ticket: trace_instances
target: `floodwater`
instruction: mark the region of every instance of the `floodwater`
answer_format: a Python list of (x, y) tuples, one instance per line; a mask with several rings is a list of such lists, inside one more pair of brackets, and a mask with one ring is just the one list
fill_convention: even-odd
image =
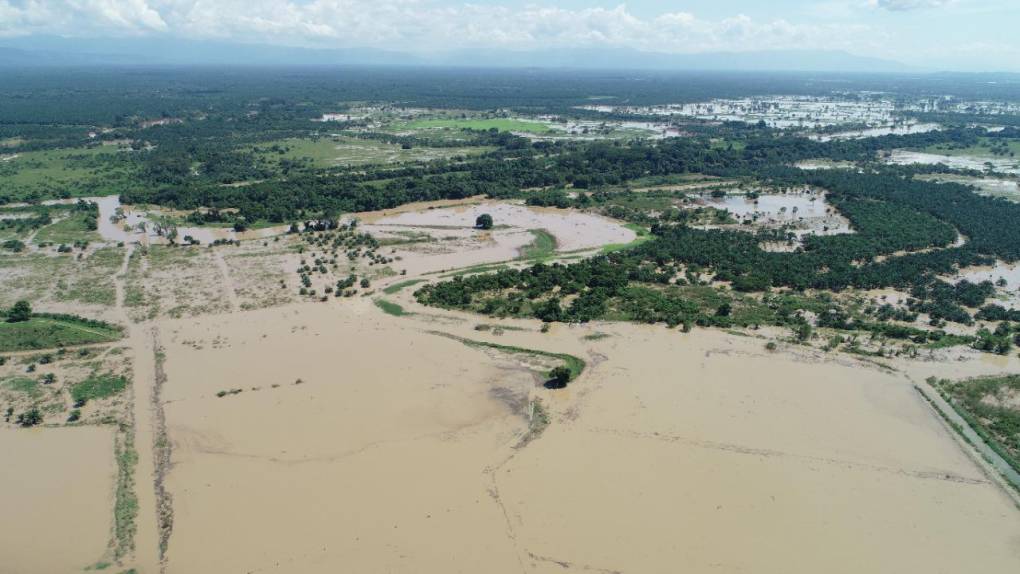
[(707, 195), (701, 197), (698, 205), (708, 206), (727, 210), (738, 220), (754, 217), (757, 224), (771, 226), (793, 225), (795, 234), (801, 235), (809, 233), (819, 235), (828, 235), (852, 232), (849, 221), (829, 206), (822, 191), (779, 194), (763, 194), (754, 199), (744, 195), (731, 194), (718, 199)]
[[(562, 392), (542, 389), (533, 378), (493, 355), (425, 332), (434, 328), (474, 339), (494, 337), (473, 330), (473, 321), (437, 320), (429, 309), (411, 308), (428, 315), (389, 317), (362, 300), (287, 307), (163, 323), (167, 354), (166, 413), (174, 460), (168, 478), (175, 516), (166, 572), (246, 571), (331, 572), (560, 572), (566, 569), (606, 572), (965, 572), (1013, 572), (1019, 568), (1020, 511), (968, 456), (903, 375), (796, 348), (767, 353), (761, 340), (702, 329), (686, 335), (654, 326), (605, 323), (583, 327), (558, 326), (545, 335), (527, 321), (509, 322), (528, 330), (505, 332), (496, 343), (576, 354), (589, 360), (588, 372)], [(552, 422), (541, 436), (520, 447), (527, 424), (520, 411), (530, 396), (545, 403)], [(595, 342), (581, 337), (596, 330), (610, 336)], [(233, 388), (244, 391), (218, 399), (215, 392)]]
[(102, 558), (109, 542), (113, 515), (113, 497), (116, 471), (113, 454), (113, 433), (111, 428), (93, 427), (66, 428), (0, 429), (0, 450), (3, 454), (4, 469), (0, 474), (0, 491), (3, 495), (4, 520), (0, 521), (0, 570), (14, 574), (43, 574), (65, 572), (79, 572)]
[[(630, 243), (636, 239), (636, 233), (616, 221), (603, 217), (571, 210), (526, 207), (520, 204), (501, 202), (482, 202), (430, 209), (398, 210), (387, 215), (363, 214), (360, 218), (367, 222), (361, 228), (380, 238), (399, 238), (400, 233), (431, 237), (430, 242), (397, 249), (394, 255), (402, 259), (392, 267), (406, 270), (411, 275), (518, 259), (523, 248), (536, 240), (531, 230), (543, 230), (555, 237), (557, 253), (598, 249), (605, 245)], [(491, 214), (495, 227), (489, 231), (474, 230), (476, 218), (483, 213)]]
[(986, 171), (988, 163), (995, 172), (1020, 175), (1020, 160), (1013, 158), (982, 158), (966, 156), (953, 156), (903, 150), (894, 150), (890, 157), (886, 158), (886, 162), (899, 165), (924, 164), (930, 165), (943, 164), (951, 168), (982, 171)]
[(827, 134), (817, 134), (809, 136), (810, 139), (823, 142), (837, 140), (860, 139), (870, 137), (876, 137), (888, 135), (904, 135), (921, 133), (925, 133), (942, 129), (939, 124), (931, 123), (901, 123), (872, 127), (859, 130), (851, 130)]
[[(136, 241), (146, 243), (165, 243), (166, 239), (157, 234), (153, 220), (149, 212), (133, 206), (122, 205), (118, 195), (82, 198), (98, 205), (100, 213), (98, 220), (98, 232), (105, 241), (127, 243)], [(285, 232), (290, 225), (281, 225), (273, 227), (249, 230), (239, 233), (229, 228), (205, 226), (177, 226), (177, 242), (183, 242), (185, 237), (190, 236), (204, 245), (218, 240), (253, 239), (268, 237)], [(43, 202), (49, 204), (75, 202), (79, 199)], [(118, 214), (118, 208), (122, 217), (114, 221), (113, 217)], [(144, 225), (145, 231), (140, 230), (139, 225)]]

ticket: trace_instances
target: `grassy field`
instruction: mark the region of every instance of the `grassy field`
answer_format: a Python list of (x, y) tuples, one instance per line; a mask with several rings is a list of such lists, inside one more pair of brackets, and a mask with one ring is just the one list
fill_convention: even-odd
[[(951, 156), (964, 156), (982, 158), (1014, 158), (1020, 155), (1020, 140), (1007, 140), (1003, 141), (997, 138), (980, 138), (977, 144), (963, 147), (952, 144), (936, 144), (922, 149), (923, 152)], [(1006, 150), (1005, 155), (993, 153), (994, 148)], [(1005, 146), (995, 144), (999, 142), (1005, 143)]]
[(496, 119), (422, 119), (393, 125), (394, 128), (411, 130), (444, 128), (453, 129), (462, 129), (485, 130), (496, 129), (500, 131), (510, 131), (542, 134), (554, 131), (551, 127), (543, 123), (513, 119), (498, 118)]
[(92, 374), (86, 379), (76, 384), (71, 387), (71, 398), (77, 402), (86, 402), (92, 400), (107, 398), (121, 392), (127, 385), (127, 380), (124, 376), (115, 375), (111, 373)]
[(86, 222), (89, 218), (89, 213), (73, 212), (67, 217), (39, 229), (34, 239), (34, 243), (71, 244), (77, 241), (97, 241), (101, 239), (97, 231), (90, 229)]
[[(300, 139), (294, 138), (263, 144), (258, 147), (265, 161), (278, 166), (282, 158), (292, 161), (306, 159), (315, 167), (324, 168), (341, 166), (428, 161), (462, 155), (471, 155), (483, 153), (492, 149), (487, 147), (464, 147), (442, 148), (416, 147), (404, 149), (399, 145), (374, 140), (349, 137), (325, 137), (318, 139)], [(274, 147), (283, 152), (273, 151)]]
[(46, 349), (77, 345), (112, 342), (122, 337), (121, 331), (113, 326), (108, 326), (67, 318), (34, 317), (28, 321), (15, 323), (0, 322), (0, 352), (9, 352)]
[(124, 190), (133, 169), (116, 154), (124, 153), (114, 146), (95, 146), (97, 147), (34, 151), (18, 153), (17, 157), (0, 163), (0, 189), (13, 201), (34, 195), (41, 197), (54, 197), (96, 195), (109, 195)]

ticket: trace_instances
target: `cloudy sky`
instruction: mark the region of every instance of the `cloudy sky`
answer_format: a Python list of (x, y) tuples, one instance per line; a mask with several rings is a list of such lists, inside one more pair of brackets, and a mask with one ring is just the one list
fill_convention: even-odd
[(876, 56), (936, 69), (1020, 71), (1020, 0), (633, 0), (622, 4), (609, 0), (293, 0), (0, 0), (0, 46), (4, 37), (42, 34), (70, 36), (150, 36), (215, 39), (314, 47), (374, 47), (413, 52), (436, 52), (466, 48), (627, 47), (655, 52), (751, 51), (771, 49), (839, 49), (861, 55)]

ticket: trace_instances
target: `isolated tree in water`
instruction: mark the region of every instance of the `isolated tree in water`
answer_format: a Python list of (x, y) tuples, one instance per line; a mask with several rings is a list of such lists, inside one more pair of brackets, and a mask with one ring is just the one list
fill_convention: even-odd
[(31, 305), (26, 301), (22, 300), (15, 303), (13, 307), (8, 311), (7, 318), (7, 322), (22, 322), (27, 321), (31, 318), (32, 312)]
[(549, 376), (550, 377), (547, 385), (552, 388), (564, 388), (570, 380), (572, 376), (570, 369), (564, 366), (557, 366), (550, 371)]
[(493, 226), (493, 217), (489, 214), (485, 213), (478, 216), (476, 219), (475, 227), (479, 229), (486, 230), (490, 230)]

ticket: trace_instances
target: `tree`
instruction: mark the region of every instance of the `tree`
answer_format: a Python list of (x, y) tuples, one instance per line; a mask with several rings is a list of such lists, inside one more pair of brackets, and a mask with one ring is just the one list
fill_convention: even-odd
[(7, 321), (11, 323), (28, 321), (31, 317), (32, 313), (32, 309), (29, 302), (22, 300), (15, 303), (13, 307), (8, 312), (7, 317)]
[(568, 367), (560, 365), (552, 369), (549, 374), (549, 380), (546, 384), (551, 388), (564, 388), (571, 379), (573, 375)]
[(479, 215), (476, 219), (475, 226), (477, 229), (488, 230), (493, 227), (493, 219), (491, 215), (487, 213)]

